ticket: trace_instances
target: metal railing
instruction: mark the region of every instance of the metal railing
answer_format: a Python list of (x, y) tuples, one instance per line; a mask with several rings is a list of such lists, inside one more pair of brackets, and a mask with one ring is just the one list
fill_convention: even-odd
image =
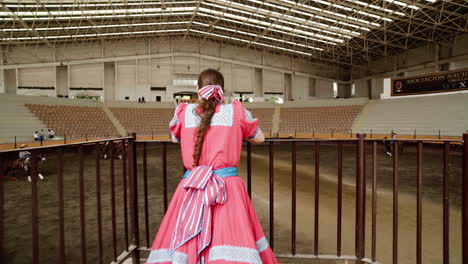
[[(134, 177), (127, 177), (127, 161), (131, 169), (131, 159), (127, 159), (127, 146), (130, 146), (129, 151), (134, 144), (133, 136), (117, 138), (60, 145), (46, 146), (35, 148), (24, 148), (20, 151), (28, 151), (32, 154), (28, 164), (31, 175), (31, 228), (32, 254), (31, 263), (37, 264), (40, 260), (40, 254), (51, 254), (51, 252), (40, 252), (40, 237), (38, 185), (39, 179), (38, 165), (41, 160), (41, 156), (45, 154), (56, 157), (58, 163), (57, 180), (58, 219), (56, 228), (58, 234), (57, 263), (66, 263), (65, 216), (64, 189), (64, 152), (70, 148), (77, 152), (74, 156), (78, 159), (79, 219), (79, 232), (78, 236), (80, 243), (80, 263), (87, 263), (87, 237), (85, 208), (84, 147), (91, 148), (95, 159), (96, 207), (97, 235), (98, 239), (97, 256), (98, 263), (108, 263), (112, 260), (104, 260), (103, 243), (103, 234), (102, 209), (101, 205), (102, 201), (101, 195), (103, 191), (101, 184), (101, 155), (104, 151), (110, 158), (109, 174), (111, 179), (110, 192), (112, 208), (112, 216), (111, 220), (112, 232), (113, 261), (118, 261), (117, 252), (123, 250), (133, 250), (128, 239), (129, 234), (127, 217), (135, 214), (127, 214), (127, 198), (128, 198), (126, 182)], [(117, 249), (116, 236), (116, 209), (115, 200), (116, 196), (114, 183), (115, 179), (115, 154), (116, 148), (119, 144), (122, 157), (122, 181), (124, 185), (122, 196), (124, 201), (123, 216), (124, 229), (125, 243), (125, 248)], [(4, 222), (4, 181), (3, 178), (0, 182), (0, 263), (8, 263), (8, 257), (5, 253), (4, 246), (5, 229)], [(8, 160), (15, 159), (18, 155), (19, 150), (0, 151), (0, 175), (4, 172), (8, 164)], [(103, 150), (103, 146), (108, 146), (107, 150)]]
[[(275, 146), (290, 144), (291, 156), (291, 245), (289, 253), (278, 253), (277, 257), (353, 260), (359, 263), (377, 263), (377, 188), (378, 174), (377, 149), (382, 140), (369, 138), (359, 133), (356, 138), (344, 139), (270, 139), (264, 143), (268, 148), (269, 230), (270, 246), (275, 249)], [(59, 263), (65, 263), (65, 239), (63, 169), (63, 149), (68, 148), (77, 148), (80, 202), (80, 249), (81, 263), (86, 263), (86, 255), (85, 202), (83, 172), (84, 167), (83, 156), (83, 146), (93, 146), (95, 155), (96, 195), (96, 211), (98, 239), (98, 263), (121, 263), (131, 256), (133, 263), (140, 263), (141, 259), (140, 252), (150, 248), (150, 237), (148, 189), (148, 153), (147, 148), (149, 144), (156, 144), (161, 147), (162, 169), (162, 181), (163, 211), (167, 211), (169, 198), (167, 163), (167, 147), (170, 142), (162, 140), (136, 140), (136, 133), (126, 137), (64, 145), (25, 149), (32, 153), (31, 216), (32, 263), (39, 263), (39, 243), (38, 198), (37, 185), (38, 179), (37, 164), (38, 160), (34, 158), (38, 153), (53, 150), (57, 152), (58, 164), (58, 187), (57, 191), (59, 215), (57, 229), (59, 233)], [(297, 249), (297, 144), (312, 144), (314, 153), (314, 214), (312, 254), (301, 254)], [(319, 236), (320, 192), (320, 148), (322, 144), (335, 145), (336, 149), (337, 180), (336, 227), (336, 250), (325, 255), (319, 253)], [(422, 264), (422, 200), (423, 157), (424, 145), (433, 143), (435, 139), (388, 139), (392, 144), (392, 246), (392, 263), (398, 263), (399, 223), (399, 171), (400, 143), (410, 142), (416, 144), (416, 244), (416, 264)], [(449, 211), (449, 184), (448, 179), (449, 153), (451, 143), (462, 144), (462, 226), (462, 263), (468, 264), (468, 134), (463, 134), (463, 140), (438, 140), (443, 146), (443, 184), (442, 188), (443, 224), (442, 246), (443, 250), (443, 263), (449, 263), (450, 257), (449, 230), (450, 226)], [(355, 228), (354, 256), (345, 256), (342, 249), (343, 233), (343, 145), (354, 145), (356, 150), (355, 183)], [(112, 259), (104, 259), (102, 235), (101, 198), (100, 146), (110, 141), (108, 152), (110, 156), (109, 165), (112, 212)], [(117, 143), (121, 144), (123, 193), (117, 195), (114, 190), (115, 170), (114, 152), (119, 145)], [(3, 181), (0, 181), (0, 260), (8, 260), (4, 250), (4, 212)], [(246, 142), (246, 174), (248, 195), (252, 193), (252, 144)], [(121, 194), (124, 201), (122, 220), (124, 227), (123, 235), (116, 232), (116, 211), (115, 198)], [(366, 206), (367, 189), (366, 176), (367, 157), (366, 149), (371, 149), (371, 206)], [(371, 211), (371, 223), (370, 256), (365, 255), (366, 239), (366, 211), (369, 207)], [(4, 164), (9, 154), (16, 154), (18, 150), (0, 151), (0, 164)], [(143, 176), (137, 173), (137, 154), (142, 156)], [(117, 248), (117, 236), (125, 238), (125, 248)], [(143, 213), (140, 217), (140, 204), (141, 192), (143, 192)], [(138, 189), (142, 184), (143, 190)]]

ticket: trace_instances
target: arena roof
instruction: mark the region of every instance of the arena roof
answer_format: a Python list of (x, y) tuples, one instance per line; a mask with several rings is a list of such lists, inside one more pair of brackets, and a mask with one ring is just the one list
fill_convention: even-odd
[(351, 66), (358, 66), (373, 60), (410, 48), (432, 43), (448, 45), (448, 40), (455, 35), (468, 31), (468, 0), (270, 0), (266, 1), (260, 0), (177, 0), (173, 1), (141, 0), (125, 0), (121, 1), (101, 0), (87, 1), (65, 0), (20, 0), (16, 1), (6, 0), (1, 3), (0, 18), (0, 44), (15, 45), (42, 44), (53, 46), (63, 42), (72, 42), (83, 43), (88, 41), (130, 38), (134, 39), (167, 37), (184, 39), (188, 36), (203, 39), (212, 39), (252, 48), (262, 49), (309, 58), (314, 61)]

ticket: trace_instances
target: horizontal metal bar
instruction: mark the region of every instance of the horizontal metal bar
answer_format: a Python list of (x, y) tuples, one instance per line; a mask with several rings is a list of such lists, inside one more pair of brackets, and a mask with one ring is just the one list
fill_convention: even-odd
[(354, 256), (345, 255), (341, 256), (333, 255), (324, 255), (302, 254), (298, 254), (294, 255), (290, 254), (276, 254), (276, 257), (281, 258), (285, 258), (304, 259), (328, 259), (347, 260), (356, 260), (358, 259)]
[(133, 142), (138, 143), (174, 143), (170, 140), (155, 140), (149, 139), (147, 140), (136, 140)]
[(415, 139), (411, 138), (405, 139), (394, 139), (390, 138), (384, 139), (366, 138), (363, 140), (368, 141), (387, 141), (406, 142), (413, 142), (418, 143), (416, 142), (437, 143), (451, 142), (456, 143), (461, 143), (464, 141), (461, 139)]
[(131, 137), (121, 137), (117, 138), (112, 138), (100, 140), (79, 142), (67, 144), (62, 144), (46, 146), (36, 147), (18, 149), (2, 150), (0, 153), (12, 153), (20, 151), (25, 151), (43, 149), (52, 149), (62, 147), (74, 146), (85, 145), (90, 145), (103, 142), (114, 141), (122, 140), (127, 139), (131, 139)]
[[(312, 138), (284, 138), (275, 138), (273, 139), (265, 139), (264, 143), (273, 142), (303, 142), (330, 141), (334, 142), (339, 141), (347, 142), (352, 141), (356, 141), (356, 139), (355, 138), (343, 139), (332, 139)], [(143, 143), (147, 142), (160, 143), (172, 143), (172, 141), (170, 140), (135, 140), (136, 143)], [(247, 144), (247, 141), (242, 143)]]
[[(266, 138), (264, 143), (273, 142), (332, 142), (352, 142), (358, 140), (355, 138), (342, 138), (344, 139), (336, 138), (271, 138), (267, 139)], [(461, 143), (464, 141), (461, 139), (438, 139), (434, 138), (418, 139), (394, 139), (390, 138), (386, 139), (366, 138), (365, 137), (364, 141), (375, 141), (379, 142), (386, 141), (409, 142), (437, 143), (451, 142), (454, 143)], [(172, 140), (135, 140), (136, 143), (143, 143), (147, 142), (160, 143), (172, 143)], [(248, 143), (244, 142), (246, 144)]]
[[(303, 254), (298, 254), (294, 255), (288, 254), (276, 254), (276, 257), (279, 258), (301, 259), (319, 259), (340, 260), (350, 260), (355, 261), (358, 259), (354, 256), (344, 255), (340, 256), (334, 255), (323, 255)], [(362, 258), (362, 262), (373, 264), (382, 264), (379, 262), (371, 262), (373, 261), (367, 258)]]

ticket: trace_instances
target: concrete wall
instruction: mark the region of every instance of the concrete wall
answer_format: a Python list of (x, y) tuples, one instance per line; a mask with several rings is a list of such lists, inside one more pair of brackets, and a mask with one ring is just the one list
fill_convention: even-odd
[(333, 81), (318, 79), (316, 81), (316, 97), (321, 98), (333, 98)]
[(304, 76), (299, 76), (295, 75), (293, 79), (293, 85), (294, 89), (292, 91), (292, 98), (295, 100), (301, 100), (308, 99), (309, 97), (309, 78)]
[(5, 75), (4, 70), (0, 70), (0, 94), (5, 93), (5, 88), (4, 73)]
[[(18, 72), (16, 86), (55, 87), (46, 93), (72, 96), (87, 93), (101, 96), (106, 100), (124, 100), (127, 96), (131, 101), (143, 96), (148, 101), (155, 101), (157, 96), (161, 96), (163, 101), (171, 101), (175, 92), (196, 92), (196, 86), (181, 86), (173, 83), (182, 76), (195, 79), (202, 69), (211, 68), (219, 69), (225, 77), (225, 89), (228, 96), (236, 92), (255, 93), (255, 97), (262, 97), (266, 93), (284, 93), (285, 85), (284, 78), (285, 74), (291, 74), (291, 81), (287, 84), (292, 86), (291, 99), (309, 99), (309, 78), (317, 80), (317, 97), (332, 98), (332, 84), (341, 71), (337, 66), (316, 64), (304, 59), (216, 42), (188, 38), (184, 40), (125, 40), (98, 42), (82, 44), (61, 44), (53, 48), (46, 46), (19, 47), (15, 46), (4, 47), (4, 64), (0, 66), (0, 70), (14, 69)], [(5, 78), (0, 78), (0, 93), (5, 92)], [(63, 66), (67, 71), (67, 79), (63, 75)], [(64, 88), (63, 79), (67, 82)]]
[(356, 92), (355, 97), (369, 97), (368, 85), (368, 80), (370, 80), (371, 86), (371, 99), (378, 99), (383, 92), (384, 84), (384, 79), (395, 77), (411, 76), (425, 74), (435, 73), (441, 71), (445, 66), (450, 70), (456, 70), (468, 68), (468, 34), (463, 34), (455, 37), (451, 42), (446, 45), (441, 45), (431, 44), (415, 48), (390, 56), (376, 60), (365, 67), (360, 69), (354, 68), (351, 74), (353, 79), (349, 82), (356, 84)]
[[(48, 95), (55, 96), (56, 94), (55, 89), (49, 91), (50, 87), (55, 87), (55, 67), (44, 67), (40, 68), (24, 68), (18, 69), (17, 74), (17, 86), (20, 88), (17, 90), (17, 94), (22, 95), (34, 95), (32, 94), (41, 95)], [(39, 89), (29, 89), (29, 87), (39, 87)], [(49, 89), (47, 90), (41, 90), (43, 89)]]

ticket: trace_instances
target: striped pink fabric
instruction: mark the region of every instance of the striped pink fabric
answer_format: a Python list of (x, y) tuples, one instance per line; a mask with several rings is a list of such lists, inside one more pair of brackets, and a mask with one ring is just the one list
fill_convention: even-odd
[(208, 85), (203, 87), (198, 90), (198, 94), (203, 98), (207, 100), (214, 97), (215, 99), (216, 97), (217, 101), (222, 102), (224, 97), (224, 95), (222, 87), (219, 85)]
[(212, 235), (211, 230), (212, 219), (211, 214), (211, 207), (217, 204), (224, 204), (227, 199), (227, 194), (225, 190), (225, 181), (213, 173), (212, 166), (201, 165), (193, 168), (190, 174), (185, 180), (183, 187), (187, 190), (182, 205), (179, 210), (172, 239), (169, 250), (174, 251), (185, 243), (195, 237), (198, 241), (198, 255), (210, 244)]

